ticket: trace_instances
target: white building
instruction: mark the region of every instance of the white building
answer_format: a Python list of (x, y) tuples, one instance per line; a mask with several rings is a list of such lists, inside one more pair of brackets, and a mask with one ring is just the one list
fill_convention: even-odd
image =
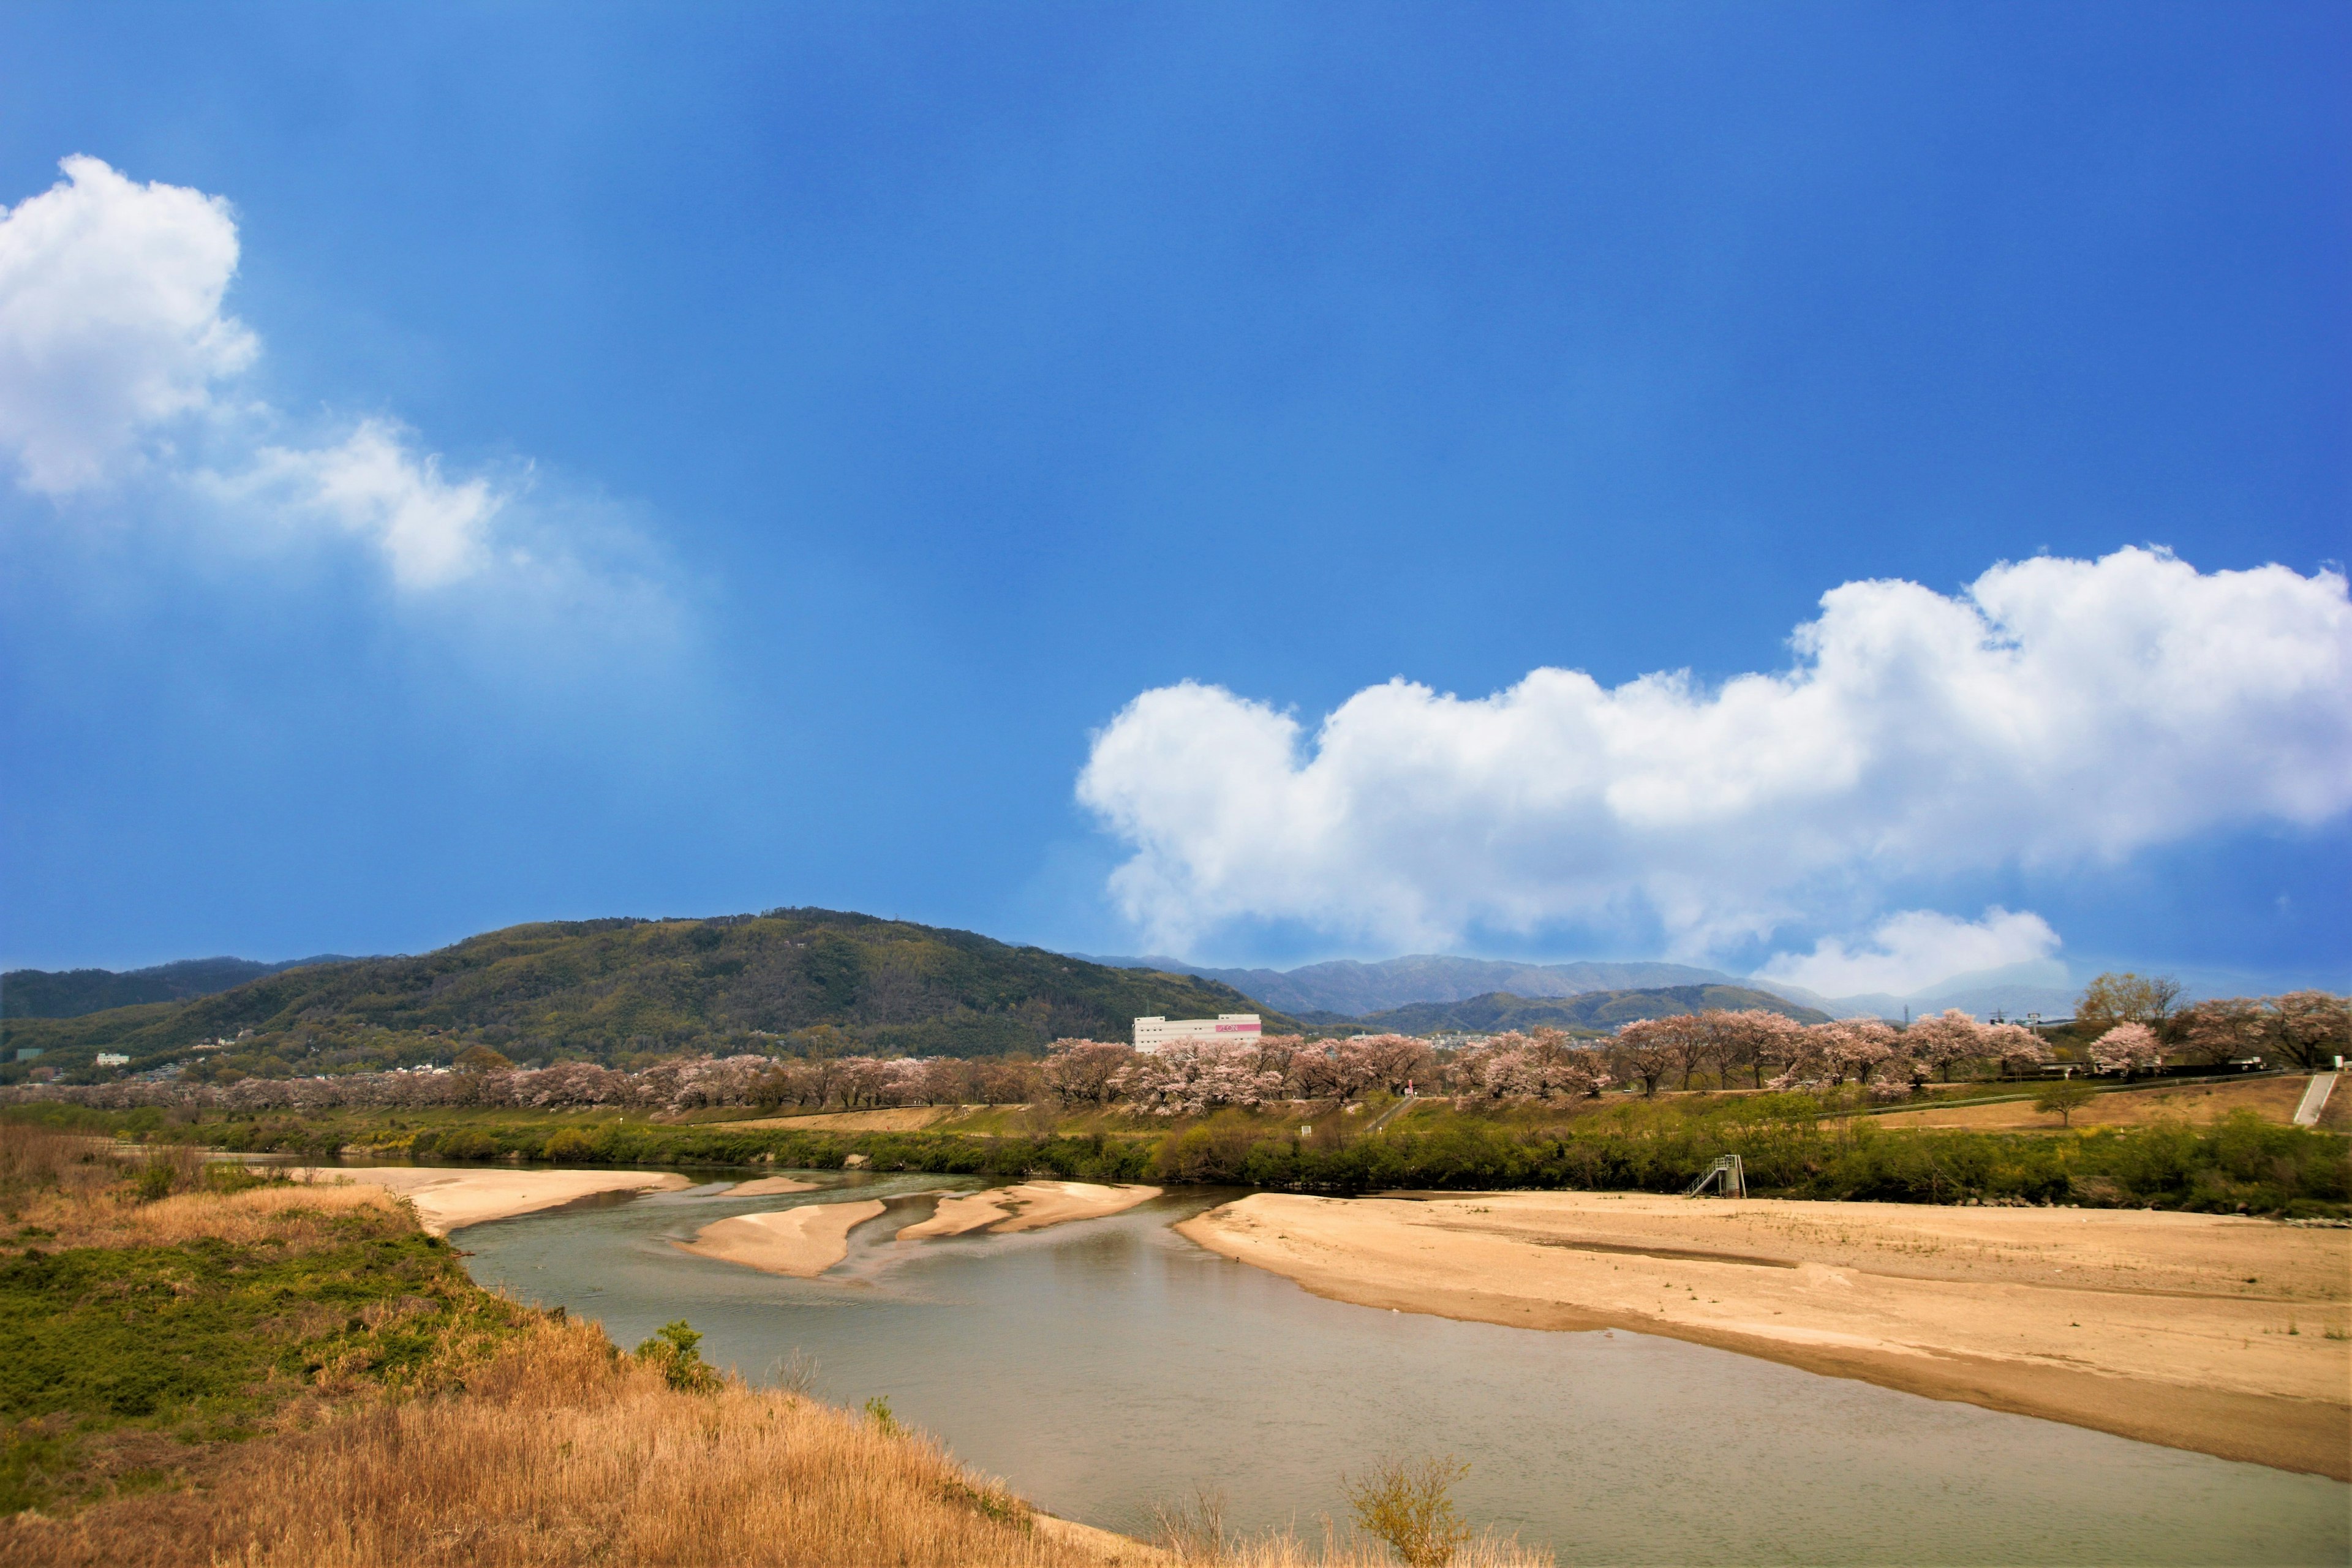
[(1153, 1054), (1178, 1043), (1234, 1041), (1254, 1044), (1261, 1036), (1261, 1016), (1254, 1014), (1221, 1015), (1215, 1019), (1189, 1019), (1171, 1020), (1161, 1016), (1139, 1017), (1134, 1020), (1133, 1048), (1141, 1053)]
[(130, 1059), (127, 1054), (101, 1052), (97, 1054), (94, 1059), (94, 1065), (100, 1068), (107, 1068), (126, 1066)]

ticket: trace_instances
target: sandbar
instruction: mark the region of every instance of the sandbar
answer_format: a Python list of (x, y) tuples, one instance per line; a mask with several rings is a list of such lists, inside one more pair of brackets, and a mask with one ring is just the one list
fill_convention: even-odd
[(384, 1167), (307, 1167), (289, 1172), (297, 1179), (322, 1182), (344, 1181), (380, 1187), (414, 1204), (423, 1230), (439, 1236), (467, 1226), (545, 1210), (603, 1193), (678, 1189), (692, 1184), (678, 1173), (635, 1171), (459, 1169), (388, 1165)]
[(897, 1240), (954, 1237), (984, 1228), (993, 1233), (1017, 1232), (1112, 1215), (1161, 1195), (1162, 1189), (1149, 1185), (1097, 1184), (1052, 1180), (1031, 1182), (941, 1199), (931, 1219), (899, 1229)]
[(2296, 1226), (2242, 1217), (2141, 1211), (1702, 1199), (1579, 1192), (1346, 1200), (1263, 1193), (1210, 1211), (1176, 1227), (1203, 1247), (1286, 1276), (1329, 1299), (1507, 1325), (1560, 1330), (1615, 1328), (1674, 1337), (1926, 1395), (2080, 1425), (2137, 1439), (2352, 1480), (2352, 1229)]
[(804, 1205), (782, 1210), (722, 1219), (701, 1228), (692, 1241), (675, 1243), (681, 1250), (781, 1275), (812, 1279), (846, 1257), (848, 1230), (883, 1212), (885, 1205), (877, 1199), (835, 1204)]
[(736, 1183), (727, 1195), (730, 1197), (781, 1194), (816, 1190), (820, 1184), (789, 1177), (770, 1176)]

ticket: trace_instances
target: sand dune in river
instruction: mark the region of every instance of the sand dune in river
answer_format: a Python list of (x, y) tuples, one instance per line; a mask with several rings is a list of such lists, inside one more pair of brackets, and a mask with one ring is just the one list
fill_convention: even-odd
[(681, 1250), (777, 1274), (803, 1278), (814, 1278), (846, 1257), (848, 1230), (883, 1212), (885, 1205), (877, 1199), (845, 1203), (805, 1205), (773, 1212), (722, 1219), (701, 1228), (693, 1241), (675, 1243)]
[(1162, 1189), (1146, 1185), (1110, 1185), (1068, 1181), (1035, 1181), (941, 1199), (932, 1218), (900, 1229), (898, 1240), (952, 1237), (984, 1228), (998, 1233), (1042, 1228), (1063, 1223), (1116, 1214), (1160, 1195)]

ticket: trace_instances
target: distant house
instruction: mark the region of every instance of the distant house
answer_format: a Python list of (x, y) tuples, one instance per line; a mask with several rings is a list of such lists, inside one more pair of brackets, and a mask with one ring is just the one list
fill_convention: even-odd
[(43, 1054), (44, 1047), (21, 1047), (16, 1048), (15, 1059), (19, 1062), (32, 1061)]
[(1254, 1014), (1231, 1014), (1210, 1019), (1168, 1019), (1163, 1016), (1137, 1017), (1133, 1025), (1133, 1047), (1140, 1053), (1154, 1054), (1179, 1043), (1229, 1041), (1254, 1043), (1262, 1037), (1261, 1016)]
[(127, 1067), (130, 1058), (126, 1054), (107, 1052), (97, 1053), (93, 1064), (100, 1068)]

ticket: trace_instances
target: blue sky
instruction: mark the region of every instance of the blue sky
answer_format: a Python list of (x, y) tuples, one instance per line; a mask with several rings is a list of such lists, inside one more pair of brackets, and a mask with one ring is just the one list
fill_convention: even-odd
[[(15, 317), (1, 241), (0, 629), (0, 958), (12, 967), (422, 949), (516, 920), (825, 904), (1073, 948), (1276, 963), (1433, 948), (1528, 956), (1673, 955), (1853, 983), (2032, 958), (2232, 969), (2342, 984), (2352, 964), (2352, 736), (2342, 569), (2352, 497), (2351, 16), (2340, 6), (18, 6), (0, 12), (0, 197), (20, 234)], [(178, 289), (132, 342), (84, 227)], [(1764, 758), (1685, 816), (1632, 819), (1727, 756)], [(1989, 677), (1936, 636), (1957, 615), (2024, 661)], [(1478, 704), (1547, 668), (1587, 672), (1599, 692)], [(1634, 722), (1627, 681), (1686, 669), (1685, 705)], [(1491, 743), (1486, 774), (1399, 773), (1400, 756)], [(1716, 700), (1749, 672), (1780, 680), (1759, 731)], [(1547, 795), (1575, 735), (1618, 761)], [(2050, 561), (1996, 594), (1989, 571)]]

